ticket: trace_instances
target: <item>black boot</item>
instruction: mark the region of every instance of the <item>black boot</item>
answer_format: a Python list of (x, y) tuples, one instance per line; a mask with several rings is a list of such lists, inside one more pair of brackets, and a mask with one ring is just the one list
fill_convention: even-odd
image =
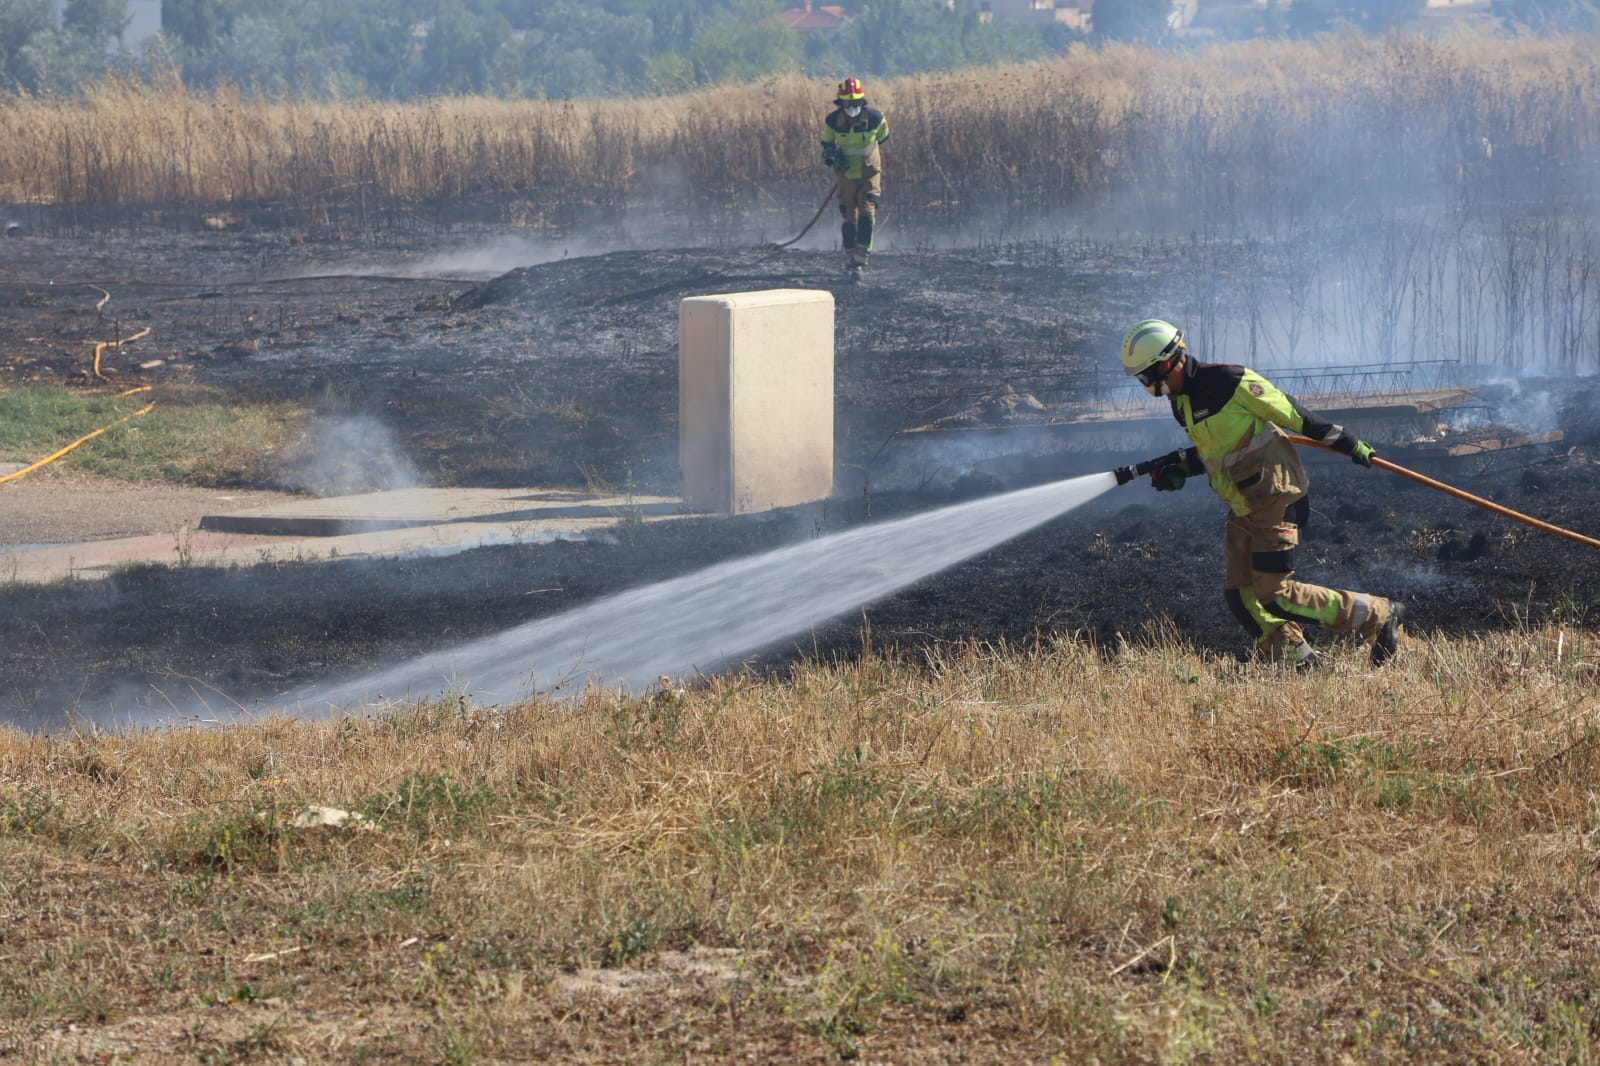
[(1373, 666), (1381, 666), (1393, 658), (1399, 650), (1402, 622), (1406, 612), (1405, 605), (1397, 601), (1391, 601), (1390, 613), (1386, 621), (1376, 634), (1371, 648), (1370, 659)]
[(856, 247), (865, 251), (871, 252), (873, 238), (874, 222), (873, 217), (862, 217), (858, 222), (856, 230)]
[(844, 251), (848, 253), (857, 246), (858, 228), (855, 222), (847, 221), (842, 223), (841, 228), (842, 246)]

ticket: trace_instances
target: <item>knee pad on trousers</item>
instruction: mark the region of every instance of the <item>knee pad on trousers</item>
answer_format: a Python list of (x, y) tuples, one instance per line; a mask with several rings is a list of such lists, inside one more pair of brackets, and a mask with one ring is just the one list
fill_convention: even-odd
[(1297, 548), (1290, 548), (1268, 552), (1254, 552), (1251, 556), (1251, 566), (1257, 575), (1288, 575), (1293, 573), (1296, 568), (1296, 558)]

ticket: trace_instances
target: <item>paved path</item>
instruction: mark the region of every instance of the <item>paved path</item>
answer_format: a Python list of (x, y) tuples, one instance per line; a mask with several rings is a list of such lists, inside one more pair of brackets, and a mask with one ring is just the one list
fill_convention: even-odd
[(29, 545), (0, 550), (0, 583), (45, 583), (67, 578), (98, 579), (134, 563), (180, 566), (234, 566), (358, 557), (449, 554), (487, 545), (543, 542), (587, 536), (629, 522), (659, 522), (682, 514), (678, 499), (652, 496), (628, 497), (556, 490), (468, 489), (418, 489), (294, 501), (257, 508), (203, 516), (198, 529), (69, 544)]

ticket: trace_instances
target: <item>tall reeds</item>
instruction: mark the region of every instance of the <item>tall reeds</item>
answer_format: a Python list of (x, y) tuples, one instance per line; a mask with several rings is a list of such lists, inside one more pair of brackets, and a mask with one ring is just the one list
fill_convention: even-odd
[[(1500, 194), (1550, 196), (1593, 159), (1600, 136), (1600, 65), (1587, 39), (1349, 39), (1318, 43), (1252, 42), (1181, 55), (1130, 47), (1076, 48), (1055, 60), (1031, 65), (923, 75), (869, 84), (869, 96), (891, 116), (893, 179), (922, 197), (953, 204), (1000, 197), (1038, 205), (1068, 206), (1090, 200), (1200, 219), (1205, 226), (1228, 226), (1246, 214), (1292, 222), (1334, 195), (1349, 200), (1426, 188), (1465, 201)], [(111, 81), (76, 99), (13, 95), (0, 108), (0, 201), (109, 206), (161, 203), (250, 204), (257, 202), (495, 200), (527, 196), (608, 204), (663, 190), (724, 199), (818, 174), (815, 137), (832, 85), (792, 75), (755, 85), (671, 98), (553, 102), (442, 98), (414, 104), (270, 102), (232, 91), (196, 92), (172, 81), (154, 87)]]

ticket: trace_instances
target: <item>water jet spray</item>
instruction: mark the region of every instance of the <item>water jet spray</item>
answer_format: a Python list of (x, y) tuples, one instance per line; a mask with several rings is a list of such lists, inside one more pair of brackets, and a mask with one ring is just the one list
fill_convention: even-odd
[(456, 691), (484, 704), (508, 703), (540, 694), (566, 695), (595, 685), (632, 691), (720, 668), (987, 551), (1088, 502), (1116, 485), (1113, 475), (1102, 472), (958, 504), (887, 522), (865, 525), (602, 599), (593, 604), (353, 679), (310, 686), (271, 702), (310, 715), (337, 713), (388, 700), (412, 701)]

